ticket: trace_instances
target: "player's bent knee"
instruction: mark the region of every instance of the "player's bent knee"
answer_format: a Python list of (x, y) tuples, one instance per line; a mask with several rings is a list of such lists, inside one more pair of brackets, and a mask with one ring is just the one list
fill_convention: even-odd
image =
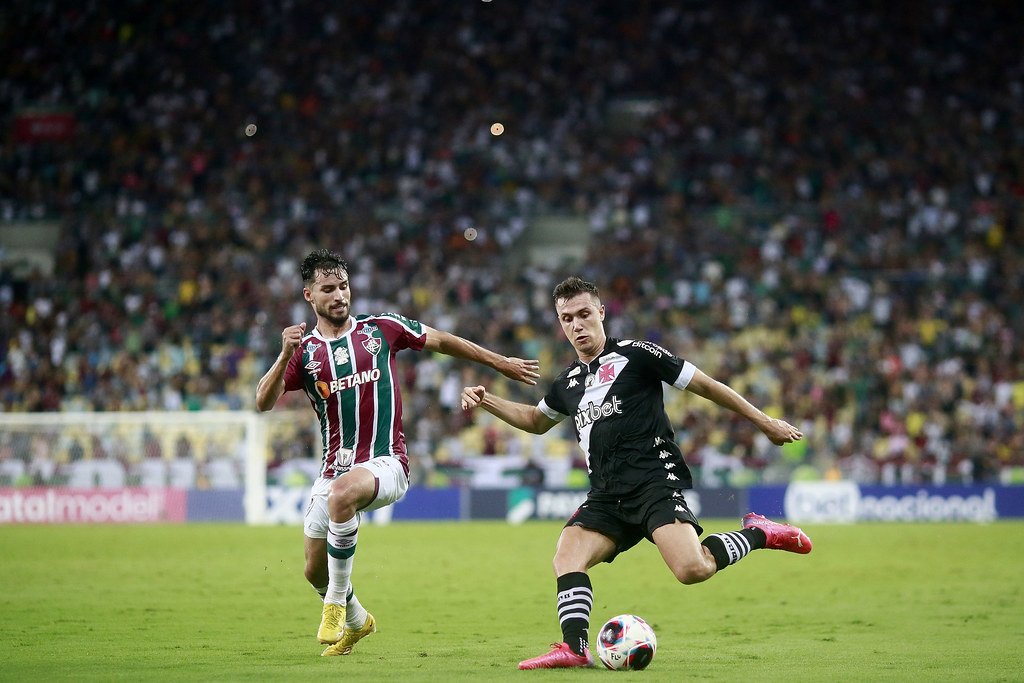
[(564, 553), (556, 553), (552, 562), (552, 566), (555, 576), (561, 576), (568, 573), (577, 572), (584, 572), (588, 569), (586, 561), (582, 558), (574, 557)]
[(571, 563), (561, 559), (556, 556), (552, 562), (552, 567), (554, 575), (557, 577), (571, 572), (582, 571), (578, 566), (578, 563)]

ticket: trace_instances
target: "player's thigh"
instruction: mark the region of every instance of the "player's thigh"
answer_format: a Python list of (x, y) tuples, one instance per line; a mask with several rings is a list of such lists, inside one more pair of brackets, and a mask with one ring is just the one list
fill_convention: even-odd
[(372, 511), (393, 504), (405, 496), (409, 486), (409, 478), (401, 461), (393, 457), (386, 456), (374, 458), (364, 463), (357, 464), (346, 476), (359, 472), (370, 475), (372, 481), (366, 480), (365, 495), (358, 506), (358, 511)]
[(652, 538), (667, 565), (677, 577), (682, 577), (695, 571), (701, 572), (707, 568), (709, 561), (699, 540), (696, 529), (689, 523), (677, 519), (673, 523), (661, 526), (652, 533)]
[(556, 573), (560, 575), (572, 571), (585, 571), (615, 554), (616, 550), (616, 544), (612, 539), (597, 531), (580, 526), (565, 526), (559, 537), (556, 548), (554, 563)]
[(356, 512), (374, 500), (377, 490), (377, 481), (371, 472), (356, 465), (348, 471), (335, 477), (332, 482), (328, 496), (328, 510), (333, 512), (339, 505), (343, 508), (352, 508)]

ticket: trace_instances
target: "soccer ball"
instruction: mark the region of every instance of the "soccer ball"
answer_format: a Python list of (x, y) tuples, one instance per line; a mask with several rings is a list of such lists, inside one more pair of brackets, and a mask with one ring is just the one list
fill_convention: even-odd
[(602, 627), (597, 639), (597, 653), (600, 660), (610, 670), (638, 670), (646, 668), (653, 659), (657, 645), (655, 633), (649, 624), (643, 619), (635, 615), (623, 614), (609, 619)]

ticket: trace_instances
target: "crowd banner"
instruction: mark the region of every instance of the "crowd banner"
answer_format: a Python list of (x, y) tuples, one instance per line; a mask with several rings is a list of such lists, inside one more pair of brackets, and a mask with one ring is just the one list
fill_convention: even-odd
[(68, 142), (74, 138), (77, 126), (77, 121), (75, 115), (72, 111), (59, 109), (25, 109), (16, 113), (13, 120), (12, 138), (17, 142), (22, 143)]

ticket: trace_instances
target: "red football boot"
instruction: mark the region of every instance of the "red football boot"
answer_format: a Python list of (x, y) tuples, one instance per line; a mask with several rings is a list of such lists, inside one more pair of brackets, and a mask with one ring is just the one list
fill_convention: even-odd
[(799, 528), (791, 525), (775, 522), (755, 513), (751, 512), (742, 518), (743, 528), (750, 528), (755, 527), (763, 530), (767, 538), (766, 547), (770, 549), (778, 549), (801, 554), (811, 553), (812, 543), (808, 536)]
[(519, 670), (586, 667), (593, 666), (593, 661), (588, 648), (583, 655), (578, 655), (565, 643), (552, 643), (552, 650), (537, 657), (520, 662), (518, 666)]

